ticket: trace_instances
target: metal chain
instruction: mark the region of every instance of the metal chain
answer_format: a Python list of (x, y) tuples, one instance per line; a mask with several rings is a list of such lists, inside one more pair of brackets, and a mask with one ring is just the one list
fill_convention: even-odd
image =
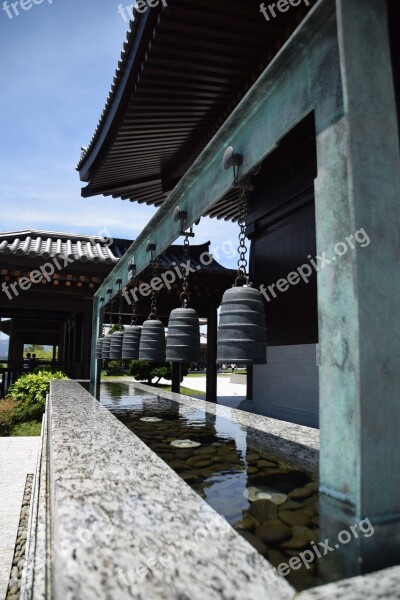
[[(157, 317), (157, 293), (153, 287), (153, 290), (151, 296), (151, 312), (149, 318), (150, 319), (156, 319)], [(157, 259), (153, 259), (152, 265), (153, 269), (152, 276), (153, 280), (157, 277), (158, 273), (158, 261)]]
[(242, 183), (237, 182), (237, 186), (240, 190), (238, 200), (238, 213), (239, 211), (238, 223), (240, 228), (239, 237), (238, 253), (239, 257), (238, 262), (237, 278), (234, 285), (238, 286), (246, 284), (251, 285), (248, 281), (248, 275), (247, 271), (248, 267), (247, 254), (248, 250), (246, 246), (246, 227), (248, 203), (248, 196), (253, 187), (251, 183), (251, 177), (247, 177)]
[[(133, 298), (132, 307), (131, 322), (131, 326), (133, 326), (137, 325), (137, 304), (135, 300)], [(133, 285), (134, 289), (136, 288), (138, 283), (137, 279), (135, 279)]]
[(122, 318), (123, 300), (122, 290), (121, 292), (120, 290), (119, 299), (119, 308), (118, 321), (118, 325), (119, 331), (123, 331)]
[[(181, 292), (180, 297), (182, 304), (182, 308), (187, 308), (188, 304), (189, 296), (189, 291), (187, 271), (185, 271), (183, 279), (182, 288), (182, 294)], [(193, 231), (193, 227), (190, 227), (190, 230), (186, 231), (185, 235), (184, 246), (184, 256), (185, 266), (188, 262), (190, 260), (189, 255), (189, 251), (190, 243), (189, 239)]]
[(111, 328), (113, 327), (114, 317), (114, 298), (113, 296), (110, 302), (110, 312), (109, 310), (110, 322)]
[(103, 309), (100, 311), (101, 319), (101, 336), (99, 337), (105, 337), (105, 308), (103, 305)]

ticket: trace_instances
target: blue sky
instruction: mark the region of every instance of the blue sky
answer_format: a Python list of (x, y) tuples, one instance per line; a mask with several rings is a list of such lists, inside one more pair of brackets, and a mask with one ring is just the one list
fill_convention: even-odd
[[(79, 159), (81, 146), (87, 146), (93, 134), (109, 91), (128, 25), (117, 12), (119, 2), (115, 0), (51, 0), (44, 0), (10, 19), (3, 9), (3, 0), (0, 1), (0, 231), (9, 231), (30, 228), (94, 234), (104, 227), (108, 228), (113, 237), (135, 238), (154, 213), (153, 208), (100, 196), (84, 199), (79, 195), (82, 185), (75, 167)], [(217, 249), (225, 239), (236, 243), (237, 225), (204, 218), (197, 230), (197, 243), (211, 239)], [(216, 257), (225, 266), (235, 266), (231, 250), (227, 255), (220, 251)]]

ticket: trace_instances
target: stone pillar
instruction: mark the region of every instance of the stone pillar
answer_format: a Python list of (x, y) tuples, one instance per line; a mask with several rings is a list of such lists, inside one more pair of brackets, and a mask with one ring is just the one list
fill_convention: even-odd
[(85, 298), (85, 309), (83, 317), (82, 338), (82, 373), (81, 375), (83, 379), (89, 379), (90, 377), (91, 356), (92, 338), (92, 319), (93, 321), (92, 309), (93, 303), (92, 298)]
[(102, 361), (96, 359), (96, 343), (102, 332), (102, 324), (104, 321), (105, 314), (104, 307), (104, 301), (100, 302), (100, 299), (95, 296), (93, 297), (92, 316), (91, 352), (90, 371), (90, 393), (98, 399), (100, 399), (101, 368)]
[(60, 323), (59, 337), (59, 341), (58, 362), (63, 363), (65, 359), (65, 334), (66, 326), (65, 322)]
[(400, 471), (397, 458), (400, 427), (400, 279), (399, 275), (400, 203), (400, 164), (398, 130), (387, 26), (386, 2), (382, 0), (336, 0), (341, 74), (343, 85), (344, 115), (327, 129), (323, 129), (324, 107), (316, 108), (318, 171), (316, 183), (317, 252), (334, 261), (318, 271), (319, 322), (321, 354), (320, 390), (321, 453), (320, 457), (321, 509), (321, 534), (324, 539), (364, 519), (371, 519), (375, 533), (367, 538), (361, 535), (331, 555), (341, 571), (338, 576), (382, 568), (397, 563), (400, 550)]
[(172, 382), (171, 391), (176, 393), (180, 393), (181, 377), (181, 364), (179, 363), (172, 363)]
[(249, 400), (253, 400), (253, 395), (254, 367), (252, 363), (247, 364), (246, 389), (246, 399)]
[(217, 403), (217, 368), (216, 364), (217, 350), (217, 328), (218, 324), (217, 319), (217, 307), (211, 306), (209, 310), (207, 324), (207, 360), (206, 383), (206, 401)]

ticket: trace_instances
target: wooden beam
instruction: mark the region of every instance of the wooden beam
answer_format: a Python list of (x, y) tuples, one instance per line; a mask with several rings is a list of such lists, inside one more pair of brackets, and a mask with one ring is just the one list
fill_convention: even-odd
[[(137, 275), (148, 267), (153, 257), (146, 247), (148, 240), (155, 245), (154, 257), (160, 255), (179, 237), (181, 225), (173, 220), (174, 209), (178, 206), (187, 213), (187, 228), (208, 211), (233, 185), (233, 172), (223, 169), (223, 157), (227, 146), (232, 145), (236, 152), (243, 154), (241, 176), (250, 172), (274, 149), (284, 135), (313, 110), (318, 112), (317, 133), (328, 127), (343, 115), (343, 102), (336, 28), (335, 0), (321, 0), (312, 10), (262, 74), (197, 159), (112, 271), (94, 296), (94, 312), (93, 333), (99, 330), (99, 313), (101, 302), (118, 294), (119, 289), (116, 280), (121, 279), (124, 286), (131, 280), (130, 263), (135, 262)], [(94, 351), (96, 336), (92, 341), (92, 377), (98, 377)]]
[[(118, 286), (114, 281), (121, 278), (125, 286), (130, 280), (129, 265), (134, 260), (138, 275), (150, 264), (152, 257), (146, 249), (147, 240), (156, 244), (155, 256), (161, 254), (180, 236), (180, 223), (174, 221), (173, 213), (176, 206), (188, 212), (187, 227), (207, 212), (232, 186), (233, 181), (232, 172), (224, 170), (222, 164), (224, 153), (228, 145), (233, 145), (236, 152), (243, 153), (242, 176), (248, 173), (274, 149), (281, 138), (315, 107), (322, 106), (324, 115), (317, 121), (321, 127), (327, 127), (343, 114), (343, 107), (338, 52), (335, 31), (335, 6), (333, 0), (326, 0), (317, 5), (263, 73), (169, 196), (95, 294), (96, 301), (106, 296), (106, 290), (111, 289), (110, 297), (118, 294)], [(287, 76), (287, 64), (291, 64), (291, 76)], [(327, 30), (325, 36), (320, 35), (322, 25)], [(330, 74), (330, 80), (325, 82), (327, 69)], [(318, 84), (322, 79), (326, 84), (323, 88)]]

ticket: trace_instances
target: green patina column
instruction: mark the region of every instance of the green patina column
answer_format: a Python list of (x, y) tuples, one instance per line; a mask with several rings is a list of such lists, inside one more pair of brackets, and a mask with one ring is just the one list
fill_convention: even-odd
[(99, 399), (101, 370), (100, 363), (96, 358), (96, 343), (98, 338), (101, 334), (101, 327), (104, 317), (104, 305), (97, 296), (94, 296), (93, 301), (92, 331), (91, 340), (91, 357), (90, 380), (90, 393), (94, 396)]
[[(398, 563), (400, 548), (400, 471), (398, 461), (400, 433), (400, 280), (399, 272), (400, 244), (400, 165), (398, 128), (391, 68), (385, 0), (337, 0), (338, 39), (345, 114), (325, 130), (323, 109), (316, 109), (318, 168), (316, 187), (317, 245), (320, 256), (325, 251), (328, 258), (334, 257), (336, 243), (346, 243), (349, 251), (318, 272), (319, 316), (321, 355), (320, 381), (321, 465), (321, 535), (333, 539), (339, 531), (368, 518), (374, 526), (374, 534), (367, 537), (360, 535), (331, 555), (338, 566), (338, 576), (372, 570)], [(361, 230), (357, 237), (365, 242), (352, 241), (354, 250), (346, 239)]]

